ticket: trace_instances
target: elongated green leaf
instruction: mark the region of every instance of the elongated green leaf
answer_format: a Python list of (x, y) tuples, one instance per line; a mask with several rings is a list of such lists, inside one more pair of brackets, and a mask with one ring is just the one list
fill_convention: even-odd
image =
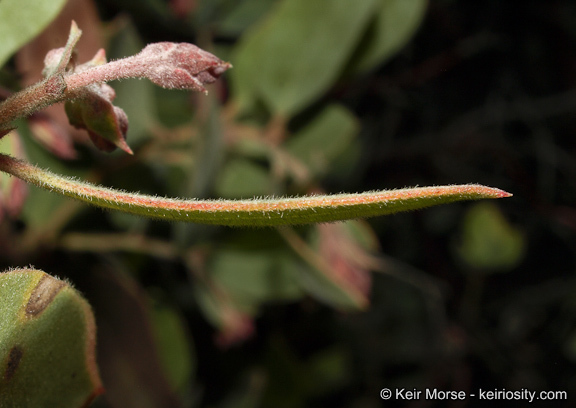
[(66, 2), (66, 0), (0, 0), (0, 67), (5, 63), (12, 54), (42, 31), (57, 15)]
[(21, 269), (0, 274), (0, 408), (47, 407), (77, 408), (88, 404), (90, 400), (103, 391), (95, 360), (95, 331), (94, 318), (89, 305), (79, 294), (65, 282), (52, 277), (39, 270)]
[(372, 0), (353, 1), (347, 0), (283, 0), (274, 12), (258, 26), (244, 37), (233, 60), (235, 68), (232, 74), (237, 96), (243, 108), (251, 105), (257, 100), (262, 100), (276, 113), (287, 116), (294, 114), (317, 98), (330, 87), (341, 73), (347, 60), (352, 54), (376, 9), (378, 1)]
[(509, 197), (511, 194), (498, 189), (477, 185), (461, 185), (417, 188), (347, 194), (308, 196), (296, 198), (277, 198), (242, 200), (184, 200), (165, 198), (125, 192), (94, 185), (88, 183), (62, 177), (6, 155), (0, 155), (0, 170), (38, 186), (100, 207), (117, 210), (148, 217), (179, 221), (232, 226), (277, 226), (339, 221), (347, 219), (371, 217), (418, 209), (440, 204), (466, 200)]

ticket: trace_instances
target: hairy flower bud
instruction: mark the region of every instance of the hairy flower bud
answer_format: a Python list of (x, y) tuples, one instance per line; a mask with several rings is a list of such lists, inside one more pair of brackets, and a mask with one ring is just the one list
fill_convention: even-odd
[(127, 78), (147, 78), (156, 84), (165, 88), (174, 89), (188, 89), (206, 93), (204, 85), (212, 83), (232, 65), (203, 50), (192, 44), (182, 43), (161, 42), (148, 45), (137, 55), (84, 69), (86, 63), (78, 67), (74, 74), (66, 78), (69, 92), (75, 92), (91, 84)]
[(202, 92), (207, 92), (203, 85), (215, 82), (221, 74), (232, 66), (228, 63), (224, 62), (213, 55), (191, 44), (185, 43), (176, 43), (162, 42), (148, 45), (138, 54), (134, 57), (134, 61), (138, 64), (141, 71), (141, 76), (146, 77), (156, 84), (165, 88), (178, 89), (190, 89)]

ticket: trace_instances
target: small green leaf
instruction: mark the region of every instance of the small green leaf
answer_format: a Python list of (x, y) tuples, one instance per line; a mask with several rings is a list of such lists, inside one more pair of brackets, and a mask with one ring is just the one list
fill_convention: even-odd
[(489, 203), (478, 203), (470, 208), (464, 219), (462, 241), (457, 250), (459, 255), (467, 264), (480, 271), (490, 272), (508, 270), (517, 265), (523, 258), (525, 251), (525, 242), (523, 234), (510, 224), (496, 205)]
[(288, 255), (280, 251), (219, 250), (213, 257), (210, 264), (210, 275), (213, 280), (226, 289), (236, 303), (247, 305), (251, 307), (267, 301), (272, 301), (284, 299), (294, 299), (301, 295), (301, 291), (295, 276), (285, 267), (288, 260)]
[(318, 175), (323, 175), (329, 171), (331, 162), (340, 156), (342, 153), (347, 152), (353, 139), (358, 132), (359, 126), (357, 121), (353, 114), (343, 107), (336, 105), (330, 105), (325, 108), (315, 117), (313, 121), (294, 135), (286, 142), (285, 147), (289, 153), (301, 160), (314, 173)]
[(65, 0), (0, 0), (0, 67), (21, 47), (42, 31), (58, 14), (67, 1)]
[(281, 2), (271, 15), (246, 35), (237, 48), (237, 53), (234, 59), (233, 83), (236, 89), (235, 93), (242, 108), (250, 108), (256, 101), (264, 101), (274, 113), (287, 117), (297, 112), (315, 100), (330, 87), (342, 72), (344, 66), (353, 52), (377, 6), (377, 0), (364, 0), (351, 3), (350, 0), (286, 0)]
[(101, 207), (159, 219), (232, 226), (272, 226), (305, 224), (340, 221), (350, 219), (372, 217), (425, 208), (430, 206), (468, 200), (509, 197), (511, 194), (498, 189), (477, 185), (462, 185), (416, 188), (348, 194), (324, 195), (298, 197), (243, 200), (179, 200), (124, 192), (66, 178), (38, 168), (24, 161), (18, 160), (6, 155), (0, 154), (0, 170), (11, 174), (37, 186)]
[(95, 341), (96, 337), (94, 319), (90, 306), (79, 294), (65, 282), (52, 277), (41, 271), (30, 269), (19, 269), (0, 274), (0, 361), (0, 404), (1, 408), (49, 407), (76, 408), (87, 405), (94, 397), (103, 391), (95, 360)]

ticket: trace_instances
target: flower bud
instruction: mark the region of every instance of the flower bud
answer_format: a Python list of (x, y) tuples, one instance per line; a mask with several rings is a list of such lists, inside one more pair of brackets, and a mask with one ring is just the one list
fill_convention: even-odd
[(215, 82), (231, 65), (192, 44), (184, 43), (177, 43), (161, 42), (148, 45), (138, 54), (134, 57), (134, 61), (140, 64), (141, 76), (146, 77), (156, 84), (165, 88), (176, 89), (190, 89), (202, 92), (207, 92), (203, 85)]

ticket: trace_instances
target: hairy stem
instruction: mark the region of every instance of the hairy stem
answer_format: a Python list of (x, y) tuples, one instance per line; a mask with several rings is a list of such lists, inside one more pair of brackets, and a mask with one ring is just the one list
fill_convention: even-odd
[(65, 99), (66, 83), (62, 75), (54, 75), (11, 96), (0, 104), (0, 129), (9, 127), (10, 123), (17, 119), (27, 116), (35, 112)]
[(124, 192), (62, 177), (6, 155), (0, 155), (0, 170), (22, 179), (39, 187), (80, 200), (93, 205), (148, 217), (170, 220), (230, 226), (267, 226), (290, 225), (339, 221), (349, 219), (370, 217), (423, 208), (435, 205), (459, 201), (489, 198), (504, 198), (512, 195), (504, 191), (479, 185), (460, 185), (416, 188), (348, 194), (309, 196), (294, 198), (275, 198), (244, 200), (185, 200), (165, 198)]

